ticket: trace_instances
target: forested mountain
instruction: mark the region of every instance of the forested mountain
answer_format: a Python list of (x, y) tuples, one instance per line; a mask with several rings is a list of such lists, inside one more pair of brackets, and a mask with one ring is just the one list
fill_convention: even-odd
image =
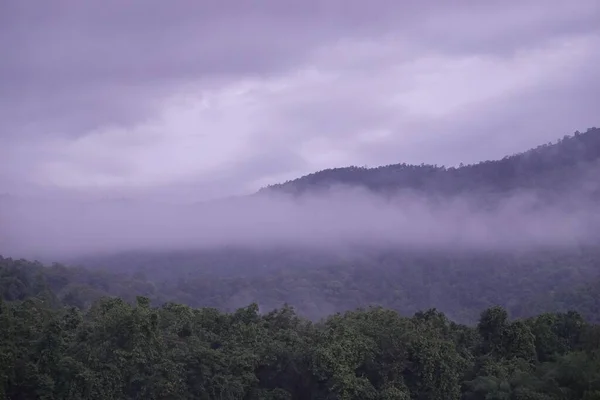
[[(209, 306), (229, 311), (255, 301), (263, 311), (290, 303), (305, 317), (318, 319), (331, 313), (369, 305), (385, 306), (405, 315), (436, 306), (453, 320), (464, 323), (474, 323), (482, 309), (501, 304), (515, 317), (527, 317), (541, 312), (576, 310), (591, 320), (599, 322), (600, 289), (600, 248), (594, 238), (582, 244), (570, 240), (569, 233), (564, 233), (563, 242), (540, 248), (524, 243), (520, 248), (440, 249), (433, 247), (418, 249), (397, 246), (369, 248), (353, 245), (353, 251), (331, 251), (289, 247), (254, 249), (225, 246), (208, 250), (124, 252), (107, 256), (82, 257), (71, 262), (121, 276), (118, 283), (104, 289), (94, 286), (95, 291), (122, 296), (140, 294), (147, 295), (158, 302), (175, 301), (194, 306)], [(324, 171), (260, 192), (260, 196), (274, 190), (314, 190), (338, 183), (362, 185), (374, 190), (408, 189), (427, 190), (429, 194), (445, 192), (471, 198), (508, 196), (512, 192), (534, 189), (544, 193), (543, 201), (573, 199), (589, 208), (585, 218), (600, 214), (593, 197), (598, 194), (599, 175), (594, 175), (600, 162), (600, 129), (593, 128), (586, 131), (511, 157), (458, 168), (397, 165), (372, 169), (352, 168)], [(562, 211), (566, 220), (582, 207), (568, 207)], [(552, 229), (567, 232), (566, 227), (556, 222)], [(72, 289), (61, 287), (60, 292), (64, 297)], [(509, 233), (514, 220), (505, 222)]]
[(507, 156), (500, 160), (486, 161), (475, 164), (456, 167), (448, 167), (433, 165), (411, 165), (403, 163), (371, 168), (353, 166), (349, 167), (329, 169), (313, 173), (291, 181), (270, 186), (260, 191), (282, 191), (296, 194), (324, 189), (337, 185), (361, 186), (379, 192), (395, 192), (405, 190), (411, 190), (429, 194), (446, 196), (476, 192), (490, 192), (496, 195), (504, 195), (516, 190), (536, 190), (546, 193), (563, 193), (569, 189), (580, 189), (598, 197), (600, 190), (597, 177), (600, 172), (600, 128), (590, 128), (584, 133), (577, 132), (571, 136), (566, 136), (554, 143), (545, 144), (519, 154)]
[[(212, 308), (197, 308), (171, 303), (155, 308), (146, 297), (131, 297), (132, 291), (144, 292), (143, 286), (129, 287), (129, 303), (117, 298), (105, 298), (75, 307), (64, 304), (79, 300), (91, 301), (93, 296), (72, 290), (94, 287), (101, 291), (128, 283), (108, 274), (56, 266), (46, 268), (34, 263), (0, 258), (0, 397), (8, 399), (245, 399), (252, 400), (315, 399), (382, 400), (386, 399), (471, 400), (498, 399), (595, 400), (600, 398), (600, 326), (591, 324), (575, 312), (544, 314), (527, 319), (511, 320), (503, 308), (493, 307), (482, 311), (473, 327), (456, 324), (434, 309), (416, 313), (411, 317), (380, 308), (368, 308), (332, 315), (317, 324), (305, 320), (287, 306), (261, 314), (255, 303), (226, 314)], [(62, 299), (57, 294), (69, 286)]]

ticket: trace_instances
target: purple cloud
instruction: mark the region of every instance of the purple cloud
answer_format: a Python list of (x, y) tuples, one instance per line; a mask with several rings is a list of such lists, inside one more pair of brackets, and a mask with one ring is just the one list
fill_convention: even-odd
[(42, 2), (7, 0), (0, 5), (0, 135), (0, 181), (7, 191), (65, 190), (93, 193), (156, 195), (174, 190), (190, 200), (253, 191), (258, 187), (326, 167), (351, 164), (374, 165), (398, 162), (452, 164), (499, 157), (598, 124), (600, 37), (598, 1), (560, 2), (549, 7), (544, 1), (424, 3), (417, 1), (306, 1), (292, 4), (273, 0), (251, 3), (228, 1), (211, 2), (163, 1)]

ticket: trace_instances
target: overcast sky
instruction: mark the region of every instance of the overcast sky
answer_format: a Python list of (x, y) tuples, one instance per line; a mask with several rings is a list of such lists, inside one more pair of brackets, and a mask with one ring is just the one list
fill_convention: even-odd
[(352, 165), (377, 165), (401, 162), (448, 165), (500, 157), (600, 124), (600, 0), (441, 1), (377, 0), (216, 0), (212, 1), (116, 0), (1, 0), (0, 5), (0, 172), (1, 192), (22, 193), (54, 189), (87, 193), (138, 194), (195, 199), (251, 192), (261, 187), (328, 167)]

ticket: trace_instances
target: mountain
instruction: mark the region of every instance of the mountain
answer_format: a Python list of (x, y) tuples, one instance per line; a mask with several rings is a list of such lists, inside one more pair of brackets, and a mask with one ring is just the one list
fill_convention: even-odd
[(328, 189), (337, 185), (356, 186), (363, 187), (373, 191), (392, 193), (400, 191), (415, 191), (431, 195), (448, 196), (470, 193), (491, 193), (497, 195), (502, 195), (519, 190), (539, 191), (545, 194), (564, 193), (565, 190), (580, 189), (593, 196), (598, 196), (600, 192), (597, 176), (600, 171), (600, 128), (589, 128), (585, 133), (576, 132), (571, 136), (565, 136), (554, 143), (545, 144), (533, 149), (501, 159), (456, 167), (448, 167), (433, 165), (411, 165), (403, 163), (371, 168), (353, 166), (323, 170), (293, 180), (263, 188), (259, 192), (281, 192), (299, 194)]
[[(219, 219), (211, 225), (204, 237), (216, 236), (257, 239), (258, 247), (225, 242), (208, 248), (142, 248), (93, 254), (58, 260), (83, 268), (60, 267), (48, 269), (57, 297), (66, 304), (84, 306), (94, 299), (107, 295), (116, 295), (133, 301), (136, 294), (143, 294), (159, 304), (173, 301), (199, 307), (208, 306), (230, 311), (255, 301), (263, 311), (290, 304), (303, 316), (316, 320), (333, 313), (371, 305), (388, 307), (406, 315), (428, 308), (437, 308), (454, 321), (470, 324), (475, 323), (481, 311), (500, 304), (514, 317), (528, 317), (542, 312), (576, 310), (590, 320), (599, 322), (600, 284), (600, 241), (597, 235), (600, 151), (600, 129), (592, 128), (552, 143), (499, 160), (452, 168), (400, 164), (370, 169), (353, 167), (322, 171), (292, 181), (262, 189), (255, 196), (225, 202), (225, 215), (232, 220), (243, 219), (241, 224), (228, 223), (227, 229), (219, 230)], [(332, 220), (325, 212), (313, 219), (321, 225), (309, 225), (310, 213), (304, 212), (288, 220), (284, 213), (318, 194), (334, 191), (337, 186), (358, 187), (387, 200), (355, 209)], [(409, 220), (407, 242), (385, 241), (379, 226), (395, 227), (387, 220), (396, 218), (394, 195), (414, 194), (418, 201), (434, 198), (434, 211), (425, 228), (419, 230), (421, 246), (410, 245), (419, 218)], [(524, 193), (533, 193), (551, 211), (530, 217), (537, 209), (531, 207), (508, 213), (493, 207), (485, 210), (487, 219), (480, 219), (477, 209), (468, 207), (455, 211), (453, 199), (467, 199), (488, 204), (502, 205)], [(175, 228), (188, 221), (164, 219), (150, 226), (145, 219), (142, 235), (158, 233), (152, 237), (156, 244), (181, 232)], [(256, 213), (260, 208), (244, 208), (246, 204), (281, 195), (296, 199), (287, 201), (274, 217), (246, 216), (245, 212)], [(333, 198), (325, 211), (331, 213), (350, 204), (360, 204), (364, 199), (353, 191), (344, 191), (342, 196)], [(324, 245), (310, 247), (321, 238), (344, 234), (354, 228), (346, 247)], [(279, 235), (292, 232), (303, 238), (312, 236), (313, 242), (274, 244)], [(439, 246), (440, 237), (454, 239), (453, 234), (474, 242), (470, 247), (454, 245)], [(119, 243), (131, 234), (113, 231), (101, 232)], [(222, 212), (220, 203), (211, 202), (203, 218)], [(47, 237), (33, 231), (36, 219), (24, 229), (30, 238)], [(53, 224), (52, 239), (60, 241), (64, 230)], [(343, 218), (356, 218), (362, 225), (353, 225)], [(450, 219), (435, 210), (446, 210), (451, 209)], [(85, 242), (80, 235), (70, 239), (74, 243)], [(369, 228), (366, 234), (358, 235), (362, 226)], [(111, 239), (96, 235), (97, 242)], [(145, 211), (144, 218), (151, 219), (152, 214)], [(86, 214), (79, 213), (77, 219), (87, 218)], [(406, 214), (414, 214), (414, 206)]]

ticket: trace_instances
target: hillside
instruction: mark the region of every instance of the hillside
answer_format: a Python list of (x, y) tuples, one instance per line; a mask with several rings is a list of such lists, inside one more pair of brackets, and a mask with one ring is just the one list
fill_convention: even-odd
[[(336, 184), (357, 185), (390, 194), (398, 190), (410, 190), (438, 198), (435, 204), (446, 205), (451, 197), (497, 203), (515, 193), (541, 192), (540, 201), (561, 204), (539, 219), (529, 218), (530, 208), (497, 218), (496, 211), (488, 212), (493, 218), (481, 219), (471, 208), (451, 209), (450, 219), (442, 220), (440, 212), (430, 219), (429, 227), (421, 230), (418, 247), (402, 242), (379, 243), (368, 235), (354, 237), (350, 246), (312, 247), (298, 243), (276, 244), (277, 237), (287, 233), (292, 238), (314, 237), (314, 244), (328, 231), (332, 235), (345, 235), (349, 227), (359, 232), (363, 226), (372, 229), (396, 217), (391, 206), (378, 203), (366, 208), (345, 192), (324, 211), (333, 214), (341, 201), (345, 204), (356, 203), (363, 225), (349, 226), (344, 218), (353, 218), (354, 209), (336, 219), (327, 219), (325, 214), (317, 218), (323, 224), (302, 226), (314, 208), (302, 209), (302, 218), (286, 220), (285, 212), (298, 210), (288, 202), (277, 217), (266, 223), (269, 215), (257, 208), (258, 214), (251, 223), (236, 225), (234, 220), (246, 218), (243, 197), (226, 203), (224, 222), (217, 219), (207, 226), (210, 216), (219, 212), (219, 204), (213, 203), (201, 220), (205, 238), (219, 234), (226, 238), (245, 230), (248, 237), (259, 237), (257, 247), (223, 243), (215, 247), (118, 251), (64, 258), (59, 261), (91, 268), (77, 270), (76, 279), (60, 277), (70, 270), (52, 268), (52, 281), (68, 280), (71, 284), (54, 287), (61, 300), (73, 305), (88, 304), (87, 297), (96, 298), (108, 294), (130, 299), (139, 294), (152, 298), (157, 304), (174, 301), (198, 307), (207, 306), (229, 311), (255, 301), (263, 311), (291, 303), (301, 315), (316, 320), (332, 313), (369, 305), (385, 306), (407, 315), (434, 306), (456, 322), (474, 323), (482, 309), (501, 304), (513, 317), (527, 317), (541, 312), (576, 310), (592, 321), (599, 321), (600, 292), (593, 289), (600, 286), (600, 252), (594, 222), (600, 213), (594, 200), (598, 193), (597, 167), (600, 161), (600, 129), (593, 129), (501, 160), (454, 168), (396, 165), (372, 169), (346, 168), (319, 172), (260, 192), (258, 197), (268, 197), (269, 193), (293, 190), (301, 197)], [(448, 246), (440, 247), (435, 238), (464, 234), (469, 218), (474, 238), (483, 235), (488, 219), (505, 231), (501, 235), (492, 228), (487, 233), (491, 239), (468, 247)], [(156, 229), (166, 233), (158, 238), (171, 239), (167, 225), (186, 224), (194, 208), (184, 212), (182, 220), (157, 220)], [(416, 235), (411, 229), (423, 221), (416, 215), (408, 227), (407, 239)], [(577, 218), (590, 225), (583, 232), (571, 223)], [(268, 230), (277, 221), (284, 226), (270, 235)], [(222, 222), (232, 227), (217, 232)], [(128, 211), (126, 204), (110, 210)], [(71, 240), (86, 243), (80, 235)], [(530, 228), (534, 232), (528, 236), (522, 233)], [(280, 203), (265, 203), (277, 209)], [(382, 214), (376, 215), (384, 206), (389, 208)], [(116, 231), (100, 233), (116, 236)], [(145, 236), (147, 229), (138, 233)]]
[(595, 178), (600, 170), (600, 128), (590, 128), (584, 133), (577, 132), (571, 136), (567, 136), (553, 143), (545, 144), (533, 149), (498, 160), (488, 161), (457, 167), (446, 167), (434, 165), (423, 165), (396, 164), (372, 168), (354, 166), (350, 167), (329, 169), (313, 173), (294, 180), (264, 188), (259, 192), (279, 191), (296, 194), (326, 189), (336, 185), (360, 186), (379, 192), (396, 192), (406, 190), (434, 195), (447, 196), (463, 194), (484, 193), (502, 195), (519, 190), (528, 190), (539, 191), (545, 194), (564, 194), (565, 190), (581, 189), (596, 197), (600, 194), (600, 186)]
[[(600, 285), (600, 254), (594, 235), (585, 243), (577, 243), (560, 223), (552, 226), (561, 241), (541, 248), (525, 243), (518, 247), (455, 249), (430, 247), (419, 249), (408, 246), (368, 247), (355, 243), (352, 252), (326, 249), (315, 250), (299, 246), (250, 248), (227, 246), (201, 250), (155, 251), (131, 251), (112, 254), (80, 257), (65, 261), (130, 277), (118, 279), (132, 286), (112, 285), (105, 292), (122, 296), (145, 294), (161, 302), (169, 300), (196, 306), (212, 306), (229, 311), (255, 301), (265, 310), (288, 303), (294, 305), (300, 314), (313, 319), (322, 318), (330, 313), (368, 305), (381, 305), (407, 314), (435, 306), (456, 321), (473, 324), (482, 309), (498, 304), (505, 306), (514, 317), (525, 317), (541, 312), (575, 309), (593, 321), (600, 321), (596, 306), (600, 304), (600, 295), (589, 288)], [(457, 194), (465, 198), (500, 199), (516, 192), (532, 190), (544, 192), (543, 202), (573, 200), (586, 205), (583, 216), (588, 219), (598, 214), (593, 198), (598, 195), (598, 180), (594, 174), (600, 161), (600, 129), (593, 128), (560, 140), (501, 160), (454, 168), (396, 165), (372, 169), (345, 168), (320, 172), (261, 191), (260, 196), (275, 191), (294, 190), (301, 195), (336, 184), (361, 185), (373, 190), (426, 190), (428, 194), (448, 193), (440, 201)], [(567, 207), (561, 210), (566, 222), (579, 207)], [(512, 236), (517, 222), (508, 220), (505, 227)], [(236, 199), (235, 207), (241, 207), (244, 199)], [(60, 292), (65, 297), (70, 289), (61, 288)]]
[[(474, 199), (500, 199), (530, 189), (547, 192), (542, 201), (573, 199), (586, 207), (560, 207), (561, 218), (541, 232), (541, 246), (528, 239), (517, 246), (514, 239), (499, 247), (493, 240), (506, 240), (506, 234), (495, 237), (486, 246), (456, 247), (436, 247), (434, 239), (441, 229), (447, 235), (461, 234), (462, 219), (469, 217), (469, 208), (454, 218), (457, 228), (433, 225), (422, 231), (421, 245), (416, 247), (400, 242), (373, 246), (368, 237), (353, 242), (351, 247), (312, 248), (305, 245), (269, 245), (267, 234), (258, 247), (224, 245), (201, 249), (190, 248), (117, 251), (56, 259), (72, 265), (83, 265), (81, 269), (50, 268), (50, 282), (71, 282), (53, 287), (60, 299), (68, 304), (82, 306), (104, 295), (116, 295), (131, 300), (137, 295), (146, 295), (158, 304), (174, 301), (198, 307), (207, 306), (229, 311), (255, 301), (264, 311), (291, 303), (301, 315), (316, 320), (331, 313), (371, 305), (384, 306), (408, 315), (434, 306), (457, 322), (474, 323), (482, 309), (496, 305), (504, 306), (513, 317), (527, 317), (541, 312), (576, 310), (592, 321), (600, 321), (597, 311), (600, 295), (593, 288), (600, 286), (600, 252), (593, 228), (583, 242), (561, 223), (572, 221), (577, 210), (586, 223), (599, 214), (594, 200), (599, 182), (594, 175), (600, 156), (600, 129), (594, 129), (501, 160), (454, 168), (397, 165), (372, 169), (350, 168), (320, 172), (261, 192), (260, 197), (271, 191), (297, 189), (306, 194), (335, 183), (362, 185), (374, 190), (427, 190), (427, 194), (451, 193), (440, 197), (440, 205), (453, 195)], [(529, 222), (526, 210), (515, 215), (520, 221), (499, 219), (508, 235), (518, 239)], [(243, 217), (243, 199), (236, 199), (233, 209), (226, 209), (227, 220)], [(252, 235), (264, 234), (269, 227), (264, 225), (250, 226)], [(29, 238), (45, 232), (31, 231), (36, 224), (22, 228)], [(158, 221), (156, 226), (167, 233), (166, 222), (176, 225), (179, 221)], [(328, 229), (335, 235), (344, 233), (345, 228), (331, 231), (336, 226), (314, 226)], [(59, 239), (64, 236), (59, 226), (53, 226), (51, 231)], [(318, 234), (310, 226), (304, 230), (318, 239)], [(287, 231), (298, 232), (302, 226), (292, 225)], [(213, 205), (209, 213), (218, 212), (218, 205)], [(233, 229), (222, 233), (235, 234), (236, 224)], [(77, 236), (71, 240), (82, 242), (84, 238)], [(361, 217), (371, 219), (370, 211)], [(532, 223), (545, 222), (532, 219)]]

